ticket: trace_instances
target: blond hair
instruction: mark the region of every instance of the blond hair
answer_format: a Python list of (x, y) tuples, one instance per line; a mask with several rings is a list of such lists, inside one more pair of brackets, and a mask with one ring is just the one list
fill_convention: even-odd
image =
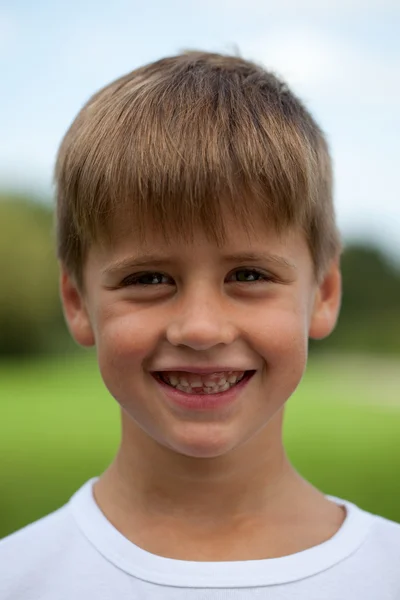
[(253, 63), (238, 57), (193, 51), (160, 60), (137, 69), (109, 84), (93, 95), (81, 110), (65, 135), (58, 152), (55, 169), (57, 255), (81, 288), (83, 284), (83, 267), (88, 248), (97, 241), (112, 238), (113, 227), (118, 220), (129, 223), (130, 231), (142, 241), (146, 236), (146, 223), (157, 224), (167, 240), (177, 236), (190, 239), (196, 226), (201, 226), (208, 236), (219, 244), (224, 242), (226, 234), (222, 212), (224, 206), (247, 230), (256, 216), (281, 232), (290, 227), (299, 227), (304, 231), (313, 261), (315, 277), (319, 282), (331, 260), (341, 252), (340, 235), (336, 225), (332, 195), (332, 175), (329, 151), (322, 131), (297, 97), (273, 74)]

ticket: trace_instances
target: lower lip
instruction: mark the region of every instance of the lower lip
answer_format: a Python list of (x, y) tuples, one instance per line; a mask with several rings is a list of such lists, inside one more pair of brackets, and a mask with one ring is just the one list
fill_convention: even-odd
[(162, 389), (166, 395), (174, 404), (189, 410), (215, 410), (220, 408), (232, 404), (241, 392), (247, 385), (252, 378), (255, 372), (250, 373), (252, 374), (247, 375), (237, 384), (223, 392), (211, 394), (190, 394), (177, 389), (165, 383), (154, 375), (153, 376), (157, 383)]

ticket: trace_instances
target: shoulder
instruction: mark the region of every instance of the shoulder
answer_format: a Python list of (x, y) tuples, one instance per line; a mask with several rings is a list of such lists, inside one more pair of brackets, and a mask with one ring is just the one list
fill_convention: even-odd
[[(342, 502), (350, 509), (352, 529), (355, 534), (357, 529), (362, 533), (363, 529), (366, 534), (365, 539), (365, 543), (368, 549), (378, 554), (381, 553), (387, 554), (388, 558), (400, 556), (400, 523), (396, 522), (346, 501)], [(363, 537), (361, 534), (360, 538), (362, 541)]]
[(47, 547), (59, 542), (60, 533), (64, 530), (68, 530), (70, 518), (66, 505), (57, 510), (32, 523), (31, 523), (0, 540), (0, 561), (7, 560), (8, 557), (16, 553), (20, 556), (24, 554), (24, 550), (30, 552), (35, 548), (40, 552), (46, 549)]
[(25, 598), (25, 587), (35, 586), (44, 573), (49, 572), (65, 553), (74, 546), (77, 533), (75, 524), (66, 506), (65, 506), (0, 540), (0, 598)]
[(373, 587), (373, 582), (378, 587), (380, 584), (380, 590), (379, 597), (387, 597), (400, 598), (400, 524), (378, 515), (372, 515), (370, 532), (367, 539), (360, 549), (358, 556), (359, 573), (362, 577), (364, 584)]
[[(347, 500), (332, 498), (337, 502), (347, 508), (347, 516), (341, 528), (334, 538), (340, 559), (337, 564), (335, 572), (337, 577), (346, 577), (352, 585), (361, 585), (371, 590), (381, 590), (375, 597), (372, 591), (370, 597), (389, 598), (397, 598), (400, 593), (400, 524), (365, 509)], [(354, 597), (361, 597), (359, 593), (354, 593)]]
[(326, 496), (336, 503), (346, 508), (347, 517), (340, 532), (342, 536), (345, 534), (347, 538), (357, 538), (361, 546), (365, 544), (381, 549), (400, 549), (400, 523), (393, 521), (378, 514), (370, 511), (350, 501), (333, 496)]
[(378, 515), (372, 515), (374, 517), (371, 529), (371, 540), (378, 551), (379, 549), (395, 553), (395, 556), (400, 557), (400, 524)]
[(400, 524), (390, 520), (382, 516), (364, 511), (365, 518), (369, 519), (369, 530), (367, 535), (356, 554), (355, 560), (359, 563), (360, 572), (364, 572), (364, 581), (369, 580), (377, 576), (385, 578), (385, 586), (400, 593)]

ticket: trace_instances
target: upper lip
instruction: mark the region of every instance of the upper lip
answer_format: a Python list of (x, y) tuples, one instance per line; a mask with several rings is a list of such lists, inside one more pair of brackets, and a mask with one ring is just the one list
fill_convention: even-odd
[(185, 366), (179, 365), (179, 366), (160, 369), (155, 370), (152, 372), (178, 371), (194, 373), (203, 374), (213, 373), (234, 371), (243, 372), (252, 370), (256, 369), (246, 369), (242, 367), (226, 366), (218, 366), (205, 367)]

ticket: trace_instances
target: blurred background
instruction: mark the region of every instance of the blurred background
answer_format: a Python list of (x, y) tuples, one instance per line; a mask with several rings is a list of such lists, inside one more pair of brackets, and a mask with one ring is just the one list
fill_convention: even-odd
[(52, 178), (55, 157), (61, 138), (83, 104), (100, 87), (143, 64), (188, 48), (240, 54), (281, 74), (306, 104), (326, 132), (334, 160), (337, 216), (346, 246), (342, 262), (344, 291), (341, 317), (335, 331), (328, 339), (310, 344), (310, 363), (300, 386), (288, 404), (285, 428), (286, 448), (297, 470), (326, 493), (353, 501), (365, 509), (400, 522), (400, 230), (400, 195), (398, 186), (400, 119), (400, 2), (387, 0), (304, 0), (300, 5), (293, 0), (226, 0), (129, 2), (123, 0), (52, 3), (4, 0), (0, 7), (0, 406), (0, 538), (60, 507), (87, 479), (100, 474), (112, 460), (119, 442), (119, 413), (115, 402), (107, 393), (99, 375), (94, 353), (77, 347), (69, 337), (60, 308), (52, 220), (54, 193)]

